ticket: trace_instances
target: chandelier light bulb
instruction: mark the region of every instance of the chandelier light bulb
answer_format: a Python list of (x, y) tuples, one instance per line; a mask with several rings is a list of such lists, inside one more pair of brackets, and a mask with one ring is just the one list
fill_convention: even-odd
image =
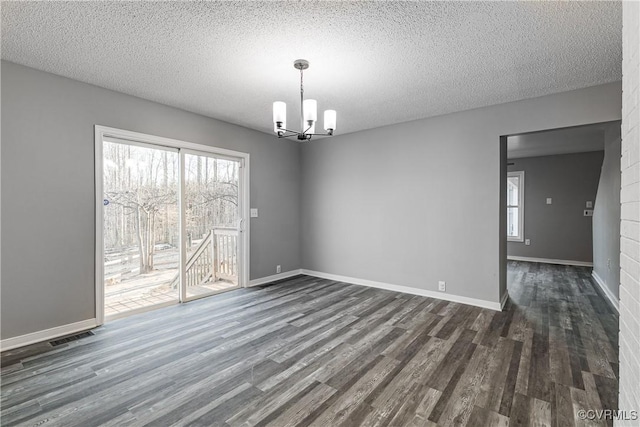
[(283, 123), (280, 127), (284, 128), (286, 121), (286, 102), (277, 101), (273, 103), (273, 121), (276, 126), (278, 122)]
[(335, 130), (336, 126), (336, 120), (337, 116), (335, 110), (325, 110), (324, 115), (324, 129), (327, 131), (331, 131)]
[(303, 102), (304, 119), (307, 123), (309, 122), (313, 122), (317, 121), (317, 101), (313, 99), (308, 99)]

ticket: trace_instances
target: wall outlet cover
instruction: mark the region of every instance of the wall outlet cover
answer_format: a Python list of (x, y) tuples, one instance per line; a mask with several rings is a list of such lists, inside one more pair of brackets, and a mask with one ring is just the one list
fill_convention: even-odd
[(253, 218), (257, 218), (258, 216), (258, 209), (256, 208), (251, 208), (250, 211), (250, 217)]
[(277, 265), (276, 268), (276, 273), (281, 273), (281, 265)]
[(593, 208), (593, 202), (591, 201), (587, 201), (586, 204), (586, 208)]
[(525, 245), (529, 246), (531, 244), (531, 240), (529, 239), (525, 239)]
[(438, 284), (438, 290), (442, 292), (445, 292), (446, 290), (446, 282), (444, 281), (439, 281)]
[(551, 205), (552, 203), (552, 198), (546, 198), (546, 204)]

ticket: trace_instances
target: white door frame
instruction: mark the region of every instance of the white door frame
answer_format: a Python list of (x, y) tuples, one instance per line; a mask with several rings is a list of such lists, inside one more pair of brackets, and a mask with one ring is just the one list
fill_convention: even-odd
[[(242, 224), (238, 239), (240, 267), (238, 273), (238, 287), (248, 287), (249, 279), (250, 253), (249, 249), (250, 235), (249, 209), (250, 203), (249, 185), (250, 173), (250, 155), (247, 153), (221, 148), (135, 132), (100, 125), (96, 125), (94, 130), (95, 162), (95, 300), (96, 321), (98, 325), (104, 324), (104, 254), (103, 231), (103, 137), (108, 136), (136, 143), (144, 143), (162, 147), (194, 151), (239, 160), (241, 167), (239, 189), (240, 193), (239, 208)], [(184, 224), (180, 223), (181, 259), (181, 271), (184, 270), (184, 251), (182, 247), (184, 232)], [(183, 165), (181, 161), (180, 174), (183, 174)], [(183, 188), (180, 188), (180, 201), (182, 197)], [(184, 185), (183, 179), (180, 186)], [(181, 301), (184, 301), (181, 294)], [(181, 153), (180, 158), (184, 158)]]

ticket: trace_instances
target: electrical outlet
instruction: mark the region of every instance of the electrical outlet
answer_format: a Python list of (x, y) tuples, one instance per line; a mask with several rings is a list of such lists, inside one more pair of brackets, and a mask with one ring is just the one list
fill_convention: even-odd
[(258, 216), (258, 209), (256, 208), (251, 208), (250, 211), (250, 217), (253, 218), (257, 218)]
[(586, 208), (593, 208), (593, 202), (591, 201), (587, 201), (586, 204)]
[(585, 209), (583, 213), (584, 216), (587, 217), (592, 217), (593, 215), (593, 210), (591, 209)]
[(546, 204), (551, 205), (552, 203), (552, 198), (546, 198)]
[(611, 259), (608, 259), (607, 262), (607, 267), (609, 271), (611, 268)]
[(276, 273), (281, 273), (281, 265), (277, 265), (276, 268)]
[(446, 290), (446, 282), (444, 281), (439, 281), (438, 284), (438, 290), (442, 292), (445, 292)]
[(529, 239), (525, 239), (525, 245), (529, 246), (530, 244), (531, 246), (531, 240)]

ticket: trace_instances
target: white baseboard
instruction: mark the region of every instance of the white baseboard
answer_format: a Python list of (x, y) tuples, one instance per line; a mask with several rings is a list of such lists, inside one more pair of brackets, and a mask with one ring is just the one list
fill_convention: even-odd
[(296, 269), (298, 270), (293, 270), (269, 276), (264, 277), (257, 279), (250, 280), (248, 286), (249, 287), (257, 286), (284, 279), (298, 275), (303, 274), (301, 269)]
[(486, 308), (498, 311), (501, 311), (501, 303), (454, 295), (445, 293), (410, 287), (350, 277), (326, 273), (304, 269), (300, 273), (311, 276), (348, 283), (399, 292), (409, 294), (428, 297), (443, 300)]
[(507, 256), (507, 260), (519, 261), (532, 262), (552, 264), (574, 266), (593, 267), (593, 263), (591, 262), (576, 261), (570, 260), (549, 259), (543, 258), (525, 257), (517, 256)]
[(592, 276), (594, 280), (599, 286), (611, 304), (615, 309), (615, 310), (619, 315), (619, 302), (615, 296), (612, 292), (608, 287), (606, 283), (595, 271), (592, 271)]
[(5, 351), (44, 341), (49, 341), (64, 336), (91, 329), (98, 326), (96, 319), (94, 318), (85, 320), (40, 331), (28, 334), (10, 338), (0, 341), (0, 351)]

